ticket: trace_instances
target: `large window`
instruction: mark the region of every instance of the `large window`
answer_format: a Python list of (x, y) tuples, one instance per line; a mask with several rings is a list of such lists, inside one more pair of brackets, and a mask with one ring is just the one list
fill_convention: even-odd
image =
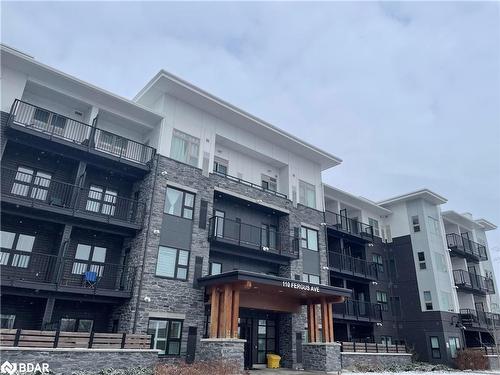
[(95, 185), (91, 185), (89, 189), (88, 194), (86, 205), (86, 210), (88, 211), (100, 213), (107, 215), (113, 216), (115, 213), (118, 192), (116, 190), (108, 189), (104, 187)]
[(216, 262), (210, 262), (209, 273), (211, 275), (216, 275), (222, 273), (222, 263)]
[(83, 244), (78, 244), (76, 250), (75, 257), (75, 261), (72, 268), (72, 273), (82, 275), (88, 272), (93, 272), (97, 277), (102, 277), (104, 272), (104, 264), (105, 262), (107, 249), (103, 247), (89, 245)]
[(70, 332), (91, 332), (93, 327), (94, 321), (90, 319), (65, 318), (62, 318), (60, 322), (60, 330)]
[(441, 354), (440, 349), (439, 340), (437, 336), (430, 336), (431, 354), (432, 358), (435, 359), (439, 359), (441, 358)]
[(302, 281), (315, 284), (320, 284), (320, 278), (318, 275), (314, 275), (305, 273), (302, 276)]
[(171, 158), (184, 163), (197, 167), (198, 163), (200, 143), (199, 139), (182, 132), (174, 129), (173, 133), (172, 140), (170, 155)]
[(450, 350), (451, 358), (456, 358), (457, 356), (457, 352), (460, 348), (460, 341), (458, 337), (449, 337), (449, 346)]
[(48, 191), (52, 177), (51, 174), (33, 169), (28, 167), (18, 166), (17, 170), (11, 190), (12, 194), (31, 198), (43, 201), (47, 199)]
[(0, 328), (5, 329), (10, 329), (14, 328), (14, 325), (16, 316), (12, 314), (0, 314)]
[(379, 223), (378, 220), (372, 218), (368, 218), (369, 225), (373, 227), (373, 234), (378, 237), (380, 237)]
[(376, 296), (377, 304), (378, 302), (381, 306), (382, 311), (388, 311), (388, 302), (387, 293), (382, 291), (378, 291), (376, 292)]
[(149, 321), (147, 333), (153, 337), (154, 349), (161, 350), (160, 354), (167, 355), (180, 355), (180, 350), (183, 320), (159, 319), (150, 319)]
[(433, 310), (432, 296), (430, 291), (425, 291), (423, 292), (425, 305), (426, 310)]
[(193, 219), (194, 205), (195, 195), (191, 193), (171, 187), (167, 187), (165, 203), (164, 212), (171, 215), (182, 217), (188, 219)]
[(384, 271), (383, 257), (379, 254), (374, 253), (373, 255), (372, 253), (372, 261), (377, 265), (377, 269), (379, 273), (383, 273)]
[[(30, 259), (29, 253), (31, 253), (33, 249), (35, 238), (35, 236), (5, 231), (1, 231), (1, 246), (2, 250), (0, 253), (0, 265), (9, 265), (13, 267), (26, 268), (28, 267)], [(9, 251), (3, 251), (5, 250), (11, 250)]]
[(277, 245), (277, 227), (273, 225), (262, 224), (261, 227), (261, 245), (262, 247), (266, 247), (270, 250), (275, 250)]
[(168, 247), (160, 246), (158, 253), (158, 257), (156, 271), (157, 276), (172, 278), (182, 280), (187, 280), (188, 267), (189, 261), (189, 251), (176, 249)]
[(305, 248), (314, 251), (318, 251), (318, 231), (316, 230), (305, 227), (301, 227), (301, 244), (302, 248)]
[(312, 208), (316, 208), (316, 190), (314, 185), (307, 183), (303, 181), (299, 181), (299, 203)]

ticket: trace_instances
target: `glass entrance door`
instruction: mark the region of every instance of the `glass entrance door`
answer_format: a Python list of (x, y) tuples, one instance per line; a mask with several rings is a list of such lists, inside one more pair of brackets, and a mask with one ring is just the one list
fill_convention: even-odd
[(267, 361), (266, 355), (272, 353), (277, 353), (276, 321), (272, 319), (244, 318), (239, 318), (239, 338), (246, 340), (244, 351), (244, 360), (245, 368), (249, 369), (257, 365), (264, 365)]

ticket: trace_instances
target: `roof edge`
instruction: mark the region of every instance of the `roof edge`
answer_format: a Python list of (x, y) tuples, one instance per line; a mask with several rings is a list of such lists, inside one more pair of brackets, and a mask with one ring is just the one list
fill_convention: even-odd
[(448, 200), (442, 196), (424, 187), (423, 189), (400, 195), (377, 202), (375, 202), (379, 205), (385, 205), (408, 200), (421, 198), (429, 201), (437, 205), (447, 203)]

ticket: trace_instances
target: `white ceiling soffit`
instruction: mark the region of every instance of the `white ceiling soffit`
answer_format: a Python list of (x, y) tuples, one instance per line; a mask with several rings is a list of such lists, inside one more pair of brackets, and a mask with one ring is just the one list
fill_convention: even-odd
[(377, 204), (365, 198), (353, 195), (347, 192), (327, 184), (323, 184), (324, 188), (324, 194), (326, 199), (330, 198), (346, 204), (355, 208), (372, 212), (377, 214), (381, 216), (390, 215), (392, 211)]

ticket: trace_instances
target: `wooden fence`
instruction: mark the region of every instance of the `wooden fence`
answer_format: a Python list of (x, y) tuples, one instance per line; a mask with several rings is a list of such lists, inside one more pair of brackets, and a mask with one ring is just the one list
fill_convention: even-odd
[(408, 353), (408, 349), (405, 345), (391, 344), (354, 342), (342, 342), (342, 352), (371, 353), (388, 353), (392, 354), (401, 353)]
[(483, 353), (483, 354), (488, 355), (495, 355), (498, 353), (494, 346), (484, 346), (482, 347), (468, 347), (467, 349), (484, 352)]
[(0, 329), (0, 346), (5, 347), (26, 347), (49, 348), (88, 348), (111, 349), (151, 349), (151, 335), (119, 333), (75, 332), (10, 329)]

